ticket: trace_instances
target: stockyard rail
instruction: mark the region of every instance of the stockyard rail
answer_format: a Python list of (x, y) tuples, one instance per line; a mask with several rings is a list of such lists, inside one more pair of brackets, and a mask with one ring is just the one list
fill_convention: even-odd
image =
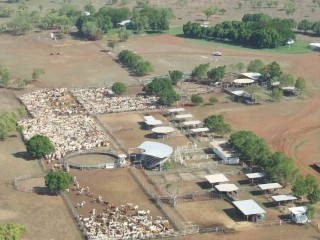
[(176, 235), (186, 235), (185, 226), (183, 223), (186, 220), (181, 220), (180, 217), (182, 217), (180, 214), (179, 218), (177, 214), (173, 214), (169, 208), (161, 201), (161, 197), (156, 194), (154, 190), (153, 191), (140, 174), (138, 170), (134, 167), (130, 167), (130, 171), (134, 178), (137, 182), (150, 197), (153, 202), (162, 210), (165, 215), (170, 221), (178, 231), (175, 232)]

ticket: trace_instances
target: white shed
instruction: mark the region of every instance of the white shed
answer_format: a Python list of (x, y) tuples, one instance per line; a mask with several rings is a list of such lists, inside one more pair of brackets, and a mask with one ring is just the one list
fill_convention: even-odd
[(306, 214), (307, 208), (306, 206), (301, 206), (297, 207), (289, 208), (291, 218), (293, 221), (294, 222), (298, 224), (303, 224), (308, 222), (308, 218)]

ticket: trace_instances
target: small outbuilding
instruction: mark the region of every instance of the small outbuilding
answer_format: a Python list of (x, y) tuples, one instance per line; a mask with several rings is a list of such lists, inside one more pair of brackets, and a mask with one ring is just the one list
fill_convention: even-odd
[(214, 153), (219, 157), (222, 159), (223, 163), (228, 164), (239, 164), (240, 159), (239, 158), (239, 154), (230, 146), (228, 142), (224, 140), (218, 141), (215, 140), (215, 141), (210, 142), (210, 144)]
[(288, 209), (290, 213), (290, 218), (291, 216), (292, 221), (298, 224), (304, 224), (308, 222), (308, 218), (306, 213), (307, 211), (307, 207), (305, 206), (298, 206), (300, 207), (296, 207), (290, 208)]
[(265, 217), (265, 210), (260, 207), (254, 200), (251, 199), (247, 200), (233, 201), (234, 206), (236, 207), (239, 212), (241, 212), (244, 217), (247, 221), (252, 221), (263, 220)]
[(248, 178), (246, 179), (249, 179), (252, 185), (253, 183), (254, 185), (254, 181), (256, 181), (260, 179), (260, 180), (265, 178), (266, 177), (266, 173), (264, 172), (257, 172), (255, 173), (249, 173), (244, 175)]

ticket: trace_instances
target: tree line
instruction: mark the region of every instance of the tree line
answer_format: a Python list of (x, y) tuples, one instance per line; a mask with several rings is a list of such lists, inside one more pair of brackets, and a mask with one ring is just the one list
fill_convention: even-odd
[(205, 39), (211, 39), (225, 41), (229, 41), (234, 43), (257, 48), (275, 48), (282, 45), (285, 45), (289, 39), (295, 39), (295, 33), (290, 29), (296, 26), (296, 22), (292, 19), (288, 19), (272, 18), (264, 13), (252, 14), (248, 13), (243, 16), (242, 21), (225, 21), (212, 27), (201, 26), (200, 23), (193, 22), (189, 22), (183, 26), (183, 32), (185, 37)]
[(297, 29), (304, 32), (305, 33), (309, 31), (311, 31), (315, 33), (316, 35), (320, 35), (320, 21), (317, 21), (313, 22), (306, 19), (303, 20), (298, 23)]
[(144, 76), (153, 71), (154, 69), (153, 65), (148, 61), (145, 61), (142, 57), (131, 51), (127, 50), (123, 50), (118, 54), (118, 58), (119, 62), (126, 66), (136, 74), (136, 76)]

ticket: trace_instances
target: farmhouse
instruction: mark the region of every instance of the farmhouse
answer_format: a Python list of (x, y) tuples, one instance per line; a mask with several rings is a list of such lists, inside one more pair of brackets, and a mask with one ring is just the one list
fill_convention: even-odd
[(239, 159), (239, 154), (231, 147), (227, 141), (223, 140), (221, 141), (214, 141), (210, 142), (210, 144), (212, 147), (213, 152), (222, 159), (223, 163), (230, 164), (238, 164), (240, 160)]
[(242, 73), (241, 72), (240, 77), (251, 79), (256, 81), (257, 79), (258, 81), (261, 76), (261, 74), (257, 72), (245, 72), (247, 73)]

